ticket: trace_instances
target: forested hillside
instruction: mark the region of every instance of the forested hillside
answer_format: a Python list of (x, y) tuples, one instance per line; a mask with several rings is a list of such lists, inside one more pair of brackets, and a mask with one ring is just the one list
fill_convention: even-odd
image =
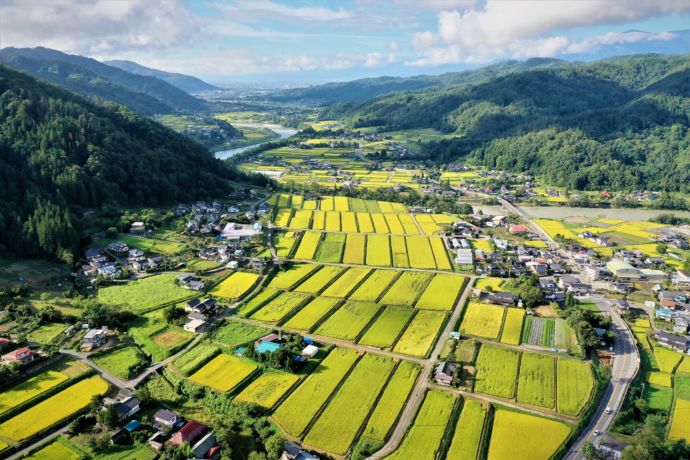
[(183, 112), (198, 112), (207, 108), (207, 103), (168, 83), (155, 77), (137, 75), (99, 62), (93, 59), (75, 55), (71, 55), (38, 46), (37, 48), (5, 48), (0, 50), (0, 63), (28, 73), (38, 78), (52, 82), (78, 93), (96, 102), (111, 101), (119, 103), (143, 115)]
[(337, 82), (307, 87), (284, 90), (272, 95), (271, 99), (282, 101), (304, 101), (322, 104), (336, 102), (361, 102), (376, 97), (403, 91), (416, 91), (465, 84), (476, 84), (500, 76), (531, 69), (557, 67), (568, 63), (565, 61), (542, 58), (534, 58), (523, 61), (507, 61), (473, 70), (446, 73), (439, 75), (424, 75), (409, 77), (383, 77), (362, 79), (346, 82)]
[(581, 189), (628, 189), (643, 188), (690, 192), (690, 135), (688, 131), (690, 112), (690, 55), (680, 56), (643, 55), (614, 58), (589, 64), (571, 64), (549, 69), (539, 69), (505, 75), (477, 84), (390, 95), (358, 104), (335, 104), (324, 113), (325, 118), (341, 118), (354, 127), (374, 127), (381, 131), (417, 128), (434, 128), (458, 137), (423, 145), (422, 156), (441, 162), (462, 159), (478, 162), (488, 167), (514, 171), (529, 171), (544, 177), (552, 184)]
[[(159, 205), (220, 196), (230, 189), (229, 180), (248, 180), (246, 176), (218, 161), (202, 146), (153, 121), (140, 117), (119, 106), (102, 107), (91, 104), (78, 96), (0, 65), (0, 253), (4, 249), (18, 254), (29, 255), (59, 254), (75, 250), (79, 242), (78, 216), (84, 209), (108, 204), (125, 205)], [(266, 179), (256, 177), (251, 179), (260, 182)]]
[(196, 77), (182, 74), (163, 71), (143, 66), (135, 62), (122, 60), (103, 61), (106, 64), (137, 75), (148, 76), (154, 77), (164, 81), (188, 93), (195, 93), (205, 91), (213, 91), (221, 89)]

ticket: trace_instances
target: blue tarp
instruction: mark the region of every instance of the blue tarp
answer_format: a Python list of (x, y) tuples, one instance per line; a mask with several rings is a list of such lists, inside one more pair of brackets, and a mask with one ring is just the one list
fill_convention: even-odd
[(281, 345), (277, 343), (265, 341), (261, 341), (261, 342), (257, 348), (256, 346), (256, 352), (259, 353), (267, 353), (273, 352), (281, 348)]

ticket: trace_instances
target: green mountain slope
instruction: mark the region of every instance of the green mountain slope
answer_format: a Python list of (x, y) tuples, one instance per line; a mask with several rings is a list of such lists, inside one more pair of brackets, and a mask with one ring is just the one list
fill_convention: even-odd
[(422, 156), (441, 162), (457, 159), (472, 160), (492, 168), (535, 173), (558, 185), (581, 189), (624, 189), (647, 188), (690, 192), (690, 135), (688, 131), (690, 112), (690, 55), (680, 56), (643, 55), (615, 58), (589, 64), (571, 64), (549, 69), (539, 69), (505, 75), (474, 85), (464, 85), (384, 96), (358, 104), (337, 104), (324, 113), (325, 118), (341, 118), (352, 127), (373, 127), (380, 131), (419, 128), (432, 128), (454, 134), (455, 138), (423, 145)]
[[(249, 178), (217, 160), (202, 146), (154, 122), (127, 111), (120, 106), (110, 107), (95, 106), (77, 95), (0, 65), (0, 252), (4, 249), (14, 253), (28, 255), (57, 254), (64, 250), (74, 250), (79, 243), (79, 223), (75, 211), (107, 205), (158, 205), (221, 196), (230, 190), (229, 180), (245, 180)], [(262, 183), (263, 178), (251, 178)]]
[(182, 112), (198, 112), (207, 108), (206, 102), (196, 98), (166, 82), (154, 77), (136, 75), (82, 56), (72, 55), (41, 47), (35, 48), (5, 48), (0, 50), (0, 63), (28, 73), (34, 76), (57, 84), (91, 99), (95, 102), (110, 101), (117, 102), (143, 115)]
[(173, 73), (147, 67), (131, 61), (121, 60), (112, 60), (110, 61), (104, 61), (104, 64), (115, 67), (128, 72), (138, 75), (155, 77), (168, 83), (188, 93), (196, 93), (204, 91), (213, 91), (221, 89), (196, 77), (177, 73)]
[(361, 102), (379, 96), (405, 91), (417, 91), (434, 88), (438, 88), (464, 84), (476, 84), (497, 77), (517, 72), (538, 68), (542, 69), (563, 66), (568, 62), (554, 59), (535, 58), (524, 61), (507, 61), (484, 67), (479, 69), (460, 72), (451, 72), (438, 75), (424, 75), (409, 77), (383, 77), (362, 79), (346, 82), (338, 82), (293, 89), (284, 90), (270, 96), (271, 99), (282, 101), (304, 101), (322, 104), (337, 102)]

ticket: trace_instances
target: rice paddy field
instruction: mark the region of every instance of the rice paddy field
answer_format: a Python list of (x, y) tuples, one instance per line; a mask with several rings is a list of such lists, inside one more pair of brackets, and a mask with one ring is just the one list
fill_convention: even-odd
[(191, 292), (175, 284), (177, 273), (164, 273), (150, 276), (120, 285), (109, 286), (98, 290), (97, 300), (101, 303), (113, 306), (122, 306), (134, 312), (139, 313), (149, 310), (160, 305), (191, 297)]
[(267, 286), (277, 289), (289, 289), (308, 277), (311, 273), (319, 267), (319, 265), (313, 264), (295, 264), (286, 270), (282, 270), (277, 273)]
[(479, 451), (487, 410), (480, 401), (467, 399), (463, 401), (462, 411), (456, 425), (446, 458), (451, 459), (476, 459)]
[(299, 306), (307, 301), (310, 298), (305, 294), (294, 292), (283, 292), (263, 306), (258, 311), (251, 315), (251, 319), (273, 323), (279, 322)]
[(415, 305), (416, 308), (421, 309), (438, 310), (449, 311), (453, 309), (458, 299), (466, 278), (460, 275), (454, 275), (436, 274), (426, 288)]
[(522, 330), (525, 316), (525, 311), (520, 308), (508, 308), (506, 312), (503, 328), (501, 333), (500, 342), (516, 346), (520, 344), (522, 334)]
[(482, 345), (477, 358), (475, 384), (475, 391), (487, 394), (510, 399), (514, 398), (515, 388), (515, 383), (518, 376), (518, 371), (520, 354), (513, 350), (494, 346)]
[(345, 270), (341, 267), (337, 266), (322, 266), (322, 268), (314, 273), (308, 278), (296, 287), (294, 289), (295, 292), (300, 292), (304, 293), (317, 294), (322, 291), (322, 290)]
[(356, 365), (354, 369), (312, 426), (303, 441), (307, 444), (337, 454), (345, 454), (354, 441), (356, 436), (374, 404), (394, 367), (394, 362), (387, 358), (369, 354), (365, 354)]
[(349, 298), (352, 300), (365, 301), (377, 301), (384, 291), (399, 273), (392, 270), (374, 270), (368, 278), (353, 291)]
[(346, 239), (346, 234), (338, 233), (325, 233), (315, 254), (315, 260), (326, 263), (341, 263)]
[(294, 373), (277, 372), (266, 372), (253, 381), (236, 396), (235, 401), (255, 404), (265, 409), (272, 409), (299, 379)]
[(407, 361), (401, 361), (387, 384), (375, 408), (372, 412), (362, 433), (362, 437), (377, 442), (382, 443), (387, 437), (394, 424), (403, 408), (406, 401), (419, 375), (420, 369), (417, 364)]
[(15, 442), (20, 442), (54, 425), (87, 407), (91, 402), (93, 396), (104, 395), (109, 389), (108, 383), (99, 376), (94, 376), (78, 382), (0, 424), (0, 437)]
[(556, 384), (555, 361), (553, 357), (532, 353), (523, 353), (520, 365), (517, 396), (517, 401), (523, 403), (538, 407), (551, 408), (555, 407), (555, 388)]
[(381, 307), (375, 303), (367, 302), (347, 301), (337, 310), (316, 330), (316, 334), (347, 340), (355, 340), (363, 329), (373, 318), (378, 312)]
[(414, 272), (404, 271), (397, 279), (379, 301), (383, 304), (388, 305), (399, 305), (410, 306), (414, 305), (416, 301), (428, 284), (433, 276), (432, 274), (424, 272)]
[(241, 298), (253, 288), (259, 280), (260, 276), (254, 273), (240, 272), (235, 272), (228, 277), (215, 287), (211, 292), (215, 296), (233, 300)]
[(214, 331), (212, 339), (214, 343), (230, 352), (234, 352), (236, 347), (252, 342), (270, 333), (271, 329), (244, 323), (238, 321), (226, 320), (223, 325)]
[(371, 273), (371, 269), (353, 267), (355, 268), (350, 268), (341, 276), (320, 294), (327, 297), (342, 297), (340, 298), (348, 297), (351, 292)]
[(183, 375), (188, 376), (195, 372), (221, 352), (219, 347), (207, 342), (201, 342), (174, 360), (171, 367)]
[(592, 374), (588, 364), (582, 361), (561, 358), (557, 363), (558, 393), (557, 400), (559, 412), (574, 416), (579, 414), (587, 403), (594, 388), (594, 382)]
[[(551, 458), (572, 432), (570, 427), (561, 422), (525, 413), (501, 408), (495, 410), (487, 460), (501, 460), (509, 458), (516, 460), (547, 460)], [(534, 435), (539, 432), (539, 436)]]
[[(668, 434), (668, 438), (671, 440), (682, 440), (690, 441), (690, 426), (687, 422), (690, 418), (690, 401), (681, 399), (676, 399), (671, 420), (671, 425)], [(0, 427), (0, 433), (1, 431), (1, 425)]]
[(428, 354), (438, 335), (440, 330), (446, 319), (446, 313), (430, 311), (419, 311), (411, 321), (394, 347), (394, 351), (400, 353), (408, 355), (422, 357)]
[(323, 360), (313, 373), (304, 380), (273, 413), (272, 417), (285, 432), (292, 436), (299, 437), (305, 430), (311, 421), (318, 412), (359, 357), (355, 351), (344, 349), (336, 348)]
[(460, 333), (464, 335), (479, 337), (495, 340), (498, 338), (504, 318), (506, 307), (488, 304), (479, 303), (471, 300), (466, 307), (460, 329)]
[(408, 322), (414, 313), (414, 310), (404, 307), (386, 307), (371, 326), (367, 330), (358, 342), (363, 345), (373, 346), (380, 348), (388, 348), (393, 345)]
[(321, 318), (322, 318), (338, 304), (342, 300), (337, 298), (317, 297), (312, 300), (284, 324), (284, 327), (308, 331), (312, 329)]
[(53, 370), (47, 370), (23, 382), (0, 393), (0, 415), (27, 402), (64, 382), (68, 380), (68, 376), (60, 372)]
[(317, 249), (318, 249), (322, 234), (321, 232), (305, 232), (303, 235), (294, 257), (295, 259), (304, 260), (313, 260), (316, 254)]
[(456, 402), (454, 396), (448, 393), (433, 390), (428, 392), (410, 428), (398, 449), (388, 458), (392, 460), (405, 460), (409, 459), (422, 460), (435, 460), (440, 449), (447, 425), (450, 419)]
[(225, 393), (230, 391), (250, 376), (256, 371), (257, 367), (254, 363), (232, 356), (225, 354), (220, 354), (214, 358), (200, 369), (190, 376), (189, 380), (200, 385), (206, 386), (220, 392)]

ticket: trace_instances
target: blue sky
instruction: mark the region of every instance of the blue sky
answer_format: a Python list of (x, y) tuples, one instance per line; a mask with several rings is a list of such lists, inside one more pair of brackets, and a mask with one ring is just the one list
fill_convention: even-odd
[(196, 75), (214, 82), (314, 82), (383, 75), (409, 75), (467, 69), (502, 60), (547, 57), (582, 60), (639, 52), (690, 52), (690, 14), (690, 0), (394, 0), (390, 1), (358, 0), (343, 1), (223, 0), (38, 0), (28, 9), (24, 0), (3, 0), (0, 9), (0, 46), (45, 46), (100, 59), (129, 59), (151, 67)]

